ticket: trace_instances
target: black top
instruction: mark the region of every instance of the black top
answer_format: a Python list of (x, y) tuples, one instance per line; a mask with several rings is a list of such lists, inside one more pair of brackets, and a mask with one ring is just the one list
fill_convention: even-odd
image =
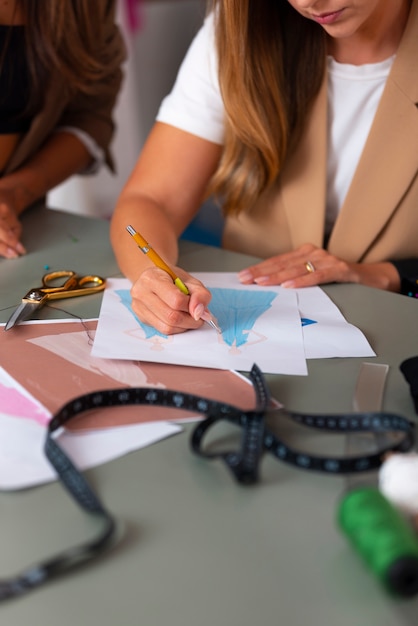
[(409, 258), (411, 259), (397, 260), (393, 260), (391, 261), (398, 271), (401, 281), (401, 293), (408, 296), (418, 298), (418, 258)]
[(31, 117), (26, 112), (30, 94), (30, 75), (25, 51), (24, 34), (24, 26), (16, 26), (0, 25), (0, 134), (23, 133), (27, 131), (31, 122)]

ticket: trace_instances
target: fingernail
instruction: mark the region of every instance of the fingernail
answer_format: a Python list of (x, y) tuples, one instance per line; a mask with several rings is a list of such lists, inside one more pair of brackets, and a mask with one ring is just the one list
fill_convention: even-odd
[(245, 269), (238, 273), (238, 278), (240, 281), (241, 282), (251, 282), (253, 281), (253, 277), (251, 272), (249, 270)]
[(19, 254), (26, 254), (26, 250), (22, 244), (19, 241), (16, 246), (16, 249)]
[(283, 282), (280, 286), (284, 288), (290, 288), (294, 287), (294, 281), (290, 280)]
[(18, 254), (17, 254), (16, 250), (15, 250), (11, 248), (7, 248), (6, 253), (6, 258), (12, 259), (13, 258), (18, 258)]
[(196, 306), (196, 307), (193, 314), (194, 319), (197, 321), (201, 319), (203, 314), (204, 314), (205, 308), (203, 304), (201, 303)]
[(266, 276), (261, 276), (254, 279), (254, 281), (255, 283), (260, 285), (267, 284), (270, 282), (270, 277)]

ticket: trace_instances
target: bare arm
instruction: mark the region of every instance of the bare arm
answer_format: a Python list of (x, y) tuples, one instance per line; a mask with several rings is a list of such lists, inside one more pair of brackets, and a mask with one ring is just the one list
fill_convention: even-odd
[(84, 146), (72, 133), (60, 132), (51, 136), (40, 150), (17, 171), (0, 178), (0, 255), (9, 258), (14, 258), (25, 251), (20, 241), (21, 227), (18, 217), (28, 206), (45, 195), (48, 191), (87, 166), (92, 158)]
[(156, 123), (144, 147), (136, 165), (120, 196), (111, 223), (111, 241), (121, 270), (134, 284), (132, 292), (134, 310), (143, 321), (156, 327), (161, 332), (178, 332), (199, 326), (202, 321), (194, 319), (195, 308), (200, 304), (206, 306), (210, 297), (206, 289), (180, 269), (180, 276), (187, 280), (192, 297), (185, 296), (173, 285), (170, 277), (160, 270), (153, 267), (148, 258), (140, 253), (126, 231), (126, 226), (130, 224), (139, 231), (168, 263), (175, 265), (178, 257), (178, 238), (196, 214), (203, 199), (209, 181), (217, 166), (222, 147), (165, 124)]

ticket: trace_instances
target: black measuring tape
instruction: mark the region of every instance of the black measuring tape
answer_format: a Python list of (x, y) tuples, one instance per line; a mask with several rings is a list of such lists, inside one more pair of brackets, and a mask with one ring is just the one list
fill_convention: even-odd
[[(276, 423), (284, 415), (299, 424), (330, 433), (344, 434), (358, 432), (368, 433), (385, 432), (400, 433), (400, 440), (393, 444), (389, 444), (374, 453), (356, 456), (342, 457), (316, 456), (293, 449), (268, 428), (265, 423), (265, 416), (270, 404), (270, 397), (263, 375), (255, 364), (249, 374), (255, 390), (257, 402), (255, 411), (240, 411), (233, 407), (227, 406), (222, 407), (222, 412), (209, 416), (197, 425), (192, 434), (191, 445), (194, 452), (209, 459), (222, 459), (240, 484), (257, 483), (259, 463), (263, 453), (269, 453), (278, 459), (301, 469), (317, 471), (332, 474), (346, 474), (367, 472), (379, 468), (385, 455), (390, 452), (405, 452), (411, 449), (415, 442), (414, 425), (411, 421), (392, 413), (373, 412), (342, 414), (309, 414), (280, 409), (276, 409), (269, 414), (276, 416)], [(240, 451), (220, 452), (206, 451), (203, 447), (203, 438), (214, 424), (225, 419), (242, 429), (242, 442)]]
[[(252, 484), (258, 481), (260, 464), (263, 454), (268, 453), (283, 461), (303, 469), (321, 471), (329, 474), (365, 472), (379, 467), (386, 451), (408, 451), (414, 445), (414, 424), (406, 419), (390, 413), (366, 413), (335, 415), (314, 415), (285, 411), (286, 415), (299, 424), (334, 433), (392, 431), (401, 433), (400, 441), (374, 454), (344, 458), (314, 456), (296, 451), (288, 446), (266, 427), (265, 416), (271, 407), (271, 399), (265, 380), (259, 368), (254, 365), (249, 375), (256, 394), (255, 410), (247, 411), (229, 404), (178, 391), (156, 388), (136, 388), (110, 389), (86, 394), (71, 401), (59, 410), (49, 423), (44, 447), (45, 455), (54, 468), (60, 481), (83, 510), (97, 519), (103, 526), (95, 540), (78, 545), (42, 562), (28, 568), (9, 580), (0, 580), (0, 601), (18, 597), (62, 574), (95, 558), (111, 546), (115, 541), (118, 527), (115, 518), (107, 510), (82, 474), (57, 443), (56, 435), (71, 419), (87, 411), (118, 406), (143, 405), (176, 408), (189, 411), (206, 417), (193, 430), (190, 442), (193, 451), (203, 457), (213, 459), (218, 458), (222, 459), (240, 484)], [(203, 439), (212, 425), (224, 420), (241, 428), (241, 444), (238, 450), (219, 453), (208, 451), (203, 448)], [(284, 410), (276, 410), (277, 417), (283, 414)]]
[(29, 567), (14, 577), (7, 580), (0, 580), (0, 601), (2, 601), (21, 596), (52, 579), (91, 560), (106, 550), (116, 538), (117, 526), (115, 518), (108, 512), (94, 492), (85, 478), (55, 441), (52, 435), (59, 425), (50, 423), (44, 447), (46, 456), (56, 471), (59, 479), (83, 510), (95, 517), (103, 526), (95, 540), (84, 543), (68, 549), (50, 558)]

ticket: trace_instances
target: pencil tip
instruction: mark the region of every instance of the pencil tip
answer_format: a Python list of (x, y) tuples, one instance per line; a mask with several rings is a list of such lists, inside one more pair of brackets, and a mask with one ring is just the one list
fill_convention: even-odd
[(212, 328), (213, 328), (220, 334), (222, 333), (221, 329), (216, 322), (212, 319), (208, 321), (208, 322)]

